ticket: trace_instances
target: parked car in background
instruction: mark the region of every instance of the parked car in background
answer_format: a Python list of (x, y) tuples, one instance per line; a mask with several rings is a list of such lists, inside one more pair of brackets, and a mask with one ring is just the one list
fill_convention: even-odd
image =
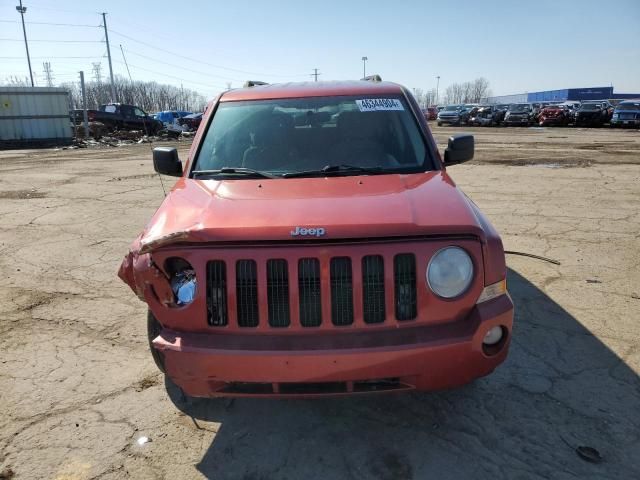
[(533, 120), (533, 109), (531, 104), (527, 103), (520, 103), (516, 104), (511, 104), (505, 115), (503, 122), (505, 126), (529, 126)]
[(437, 122), (438, 126), (445, 124), (457, 125), (466, 124), (469, 118), (469, 114), (474, 105), (447, 105), (437, 114)]
[(482, 105), (475, 108), (474, 107), (472, 115), (469, 121), (469, 125), (486, 126), (492, 126), (500, 124), (500, 118), (504, 115), (493, 105)]
[(178, 120), (179, 125), (187, 127), (188, 130), (192, 131), (197, 130), (202, 120), (203, 113), (192, 113), (194, 114), (187, 115), (179, 119)]
[(431, 106), (424, 109), (423, 113), (425, 114), (425, 119), (429, 121), (437, 120), (438, 111), (436, 107), (435, 106)]
[(615, 108), (609, 124), (613, 127), (640, 127), (640, 99), (636, 100), (621, 101)]
[(613, 108), (609, 102), (605, 100), (600, 100), (598, 101), (586, 101), (582, 102), (576, 113), (574, 122), (575, 126), (601, 126), (607, 123), (611, 120), (613, 113)]
[(568, 108), (561, 105), (548, 105), (541, 109), (537, 119), (539, 126), (549, 126), (551, 125), (564, 126), (569, 125), (570, 119)]
[(179, 119), (191, 114), (193, 112), (183, 111), (161, 111), (156, 114), (156, 119), (162, 122), (165, 128), (170, 129), (179, 129)]
[[(150, 135), (155, 134), (163, 128), (163, 124), (137, 106), (117, 103), (103, 104), (97, 110), (88, 110), (88, 122), (102, 122), (108, 129), (115, 130), (119, 129), (128, 130), (141, 130)], [(71, 115), (72, 121), (77, 124), (83, 123), (83, 110), (72, 110)]]

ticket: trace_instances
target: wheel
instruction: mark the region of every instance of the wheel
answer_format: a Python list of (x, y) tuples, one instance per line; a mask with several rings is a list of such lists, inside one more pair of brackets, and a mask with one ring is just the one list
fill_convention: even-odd
[(437, 122), (437, 124), (438, 126), (442, 126), (442, 122)]
[(148, 310), (147, 323), (147, 330), (149, 347), (154, 361), (159, 370), (163, 373), (165, 373), (164, 360), (163, 354), (153, 347), (152, 342), (160, 333), (162, 329), (162, 327), (150, 310)]

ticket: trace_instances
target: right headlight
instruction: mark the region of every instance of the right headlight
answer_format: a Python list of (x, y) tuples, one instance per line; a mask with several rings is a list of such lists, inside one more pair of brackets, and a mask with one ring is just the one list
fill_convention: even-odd
[(433, 256), (428, 265), (426, 274), (429, 287), (435, 294), (443, 298), (454, 298), (464, 293), (469, 287), (473, 279), (473, 263), (470, 257), (466, 251), (459, 247), (452, 246), (441, 249)]

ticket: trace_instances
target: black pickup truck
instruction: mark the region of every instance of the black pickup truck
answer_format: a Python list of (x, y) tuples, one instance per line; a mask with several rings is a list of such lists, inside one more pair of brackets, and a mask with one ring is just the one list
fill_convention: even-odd
[[(164, 128), (162, 122), (158, 121), (136, 106), (116, 103), (101, 105), (98, 110), (88, 110), (88, 121), (93, 122), (101, 122), (111, 129), (130, 130), (143, 130), (149, 135), (155, 134), (160, 130)], [(71, 120), (76, 124), (81, 124), (83, 121), (83, 110), (71, 110)]]

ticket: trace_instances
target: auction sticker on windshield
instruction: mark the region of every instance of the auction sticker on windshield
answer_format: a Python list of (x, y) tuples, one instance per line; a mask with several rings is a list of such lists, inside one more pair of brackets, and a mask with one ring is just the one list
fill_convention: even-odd
[(402, 104), (399, 100), (395, 99), (371, 98), (373, 99), (367, 99), (355, 100), (361, 112), (374, 111), (403, 110), (405, 109)]

